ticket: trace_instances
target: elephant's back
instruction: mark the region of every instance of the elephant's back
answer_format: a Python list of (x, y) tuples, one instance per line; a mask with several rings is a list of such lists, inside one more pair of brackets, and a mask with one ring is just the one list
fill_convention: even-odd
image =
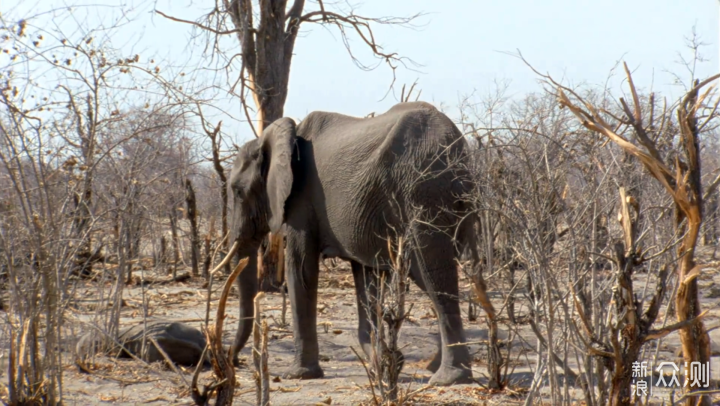
[(447, 163), (444, 158), (436, 159), (442, 151), (455, 153), (466, 150), (466, 143), (461, 133), (447, 116), (428, 103), (420, 102), (398, 103), (383, 114), (368, 118), (357, 118), (336, 113), (312, 112), (298, 127), (298, 136), (311, 142), (314, 153), (314, 160), (319, 174), (342, 178), (348, 181), (357, 178), (363, 179), (373, 173), (377, 176), (403, 175), (407, 164), (442, 166)]
[(455, 156), (465, 151), (466, 143), (458, 129), (449, 118), (427, 103), (401, 103), (383, 114), (370, 118), (357, 118), (331, 113), (312, 113), (299, 126), (298, 135), (312, 143), (313, 157), (319, 183), (319, 217), (332, 232), (332, 239), (336, 240), (356, 259), (364, 262), (367, 256), (373, 257), (388, 246), (377, 236), (387, 236), (391, 226), (398, 231), (411, 213), (405, 208), (421, 206), (432, 212), (436, 221), (448, 222), (437, 214), (452, 208), (456, 195), (461, 194), (463, 185), (459, 183), (457, 174), (447, 170)]

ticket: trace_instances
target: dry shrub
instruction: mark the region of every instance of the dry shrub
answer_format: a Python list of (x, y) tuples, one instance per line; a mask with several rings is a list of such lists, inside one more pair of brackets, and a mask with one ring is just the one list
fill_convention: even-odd
[[(63, 401), (62, 375), (65, 351), (78, 334), (75, 328), (94, 329), (112, 338), (117, 334), (125, 284), (134, 280), (132, 271), (140, 269), (142, 279), (147, 267), (148, 245), (160, 240), (161, 228), (152, 224), (167, 216), (167, 207), (178, 207), (183, 201), (183, 180), (192, 175), (189, 169), (195, 147), (186, 136), (185, 105), (178, 85), (161, 77), (150, 60), (140, 62), (140, 55), (123, 55), (112, 47), (113, 26), (93, 31), (80, 22), (74, 31), (66, 33), (18, 18), (9, 23), (9, 15), (3, 15), (1, 32), (7, 57), (0, 68), (0, 203), (0, 266), (2, 270), (2, 301), (7, 312), (4, 319), (9, 347), (8, 403), (37, 402), (54, 405)], [(95, 294), (91, 299), (78, 297), (78, 292), (88, 280)], [(143, 297), (144, 317), (151, 311)], [(81, 14), (82, 7), (72, 11)]]
[[(527, 404), (532, 404), (541, 388), (554, 404), (577, 400), (571, 389), (579, 388), (587, 404), (626, 404), (631, 401), (629, 367), (635, 360), (657, 359), (662, 337), (680, 328), (683, 342), (701, 343), (692, 350), (686, 347), (686, 360), (703, 360), (707, 341), (701, 325), (696, 283), (703, 264), (695, 264), (693, 257), (701, 230), (708, 230), (697, 208), (717, 194), (718, 175), (705, 176), (700, 171), (702, 158), (715, 169), (719, 160), (702, 147), (717, 148), (715, 92), (699, 90), (712, 79), (696, 84), (678, 103), (670, 104), (653, 94), (641, 95), (630, 82), (632, 102), (616, 101), (607, 94), (569, 89), (547, 77), (550, 92), (516, 101), (505, 99), (503, 89), (479, 103), (469, 100), (462, 105), (464, 130), (474, 139), (476, 149), (473, 170), (477, 187), (472, 199), (481, 219), (479, 248), (484, 275), (491, 275), (488, 282), (503, 295), (498, 320), (507, 320), (508, 329), (518, 332), (526, 324), (535, 335), (537, 344), (515, 343), (534, 352), (535, 365), (527, 363), (535, 374)], [(635, 203), (644, 203), (632, 219), (632, 228), (627, 221)], [(673, 307), (677, 313), (677, 324), (667, 318)], [(629, 212), (617, 217), (631, 201)], [(618, 199), (620, 188), (628, 197)]]

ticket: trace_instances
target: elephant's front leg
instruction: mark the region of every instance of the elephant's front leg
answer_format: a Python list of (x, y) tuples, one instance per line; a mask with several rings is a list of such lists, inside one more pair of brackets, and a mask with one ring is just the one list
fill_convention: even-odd
[(287, 227), (286, 264), (286, 276), (288, 291), (290, 296), (293, 319), (294, 342), (296, 354), (293, 365), (284, 373), (283, 377), (289, 379), (307, 379), (320, 378), (324, 376), (323, 372), (319, 364), (319, 351), (317, 333), (317, 299), (319, 264), (319, 255), (315, 241), (308, 237), (308, 232)]

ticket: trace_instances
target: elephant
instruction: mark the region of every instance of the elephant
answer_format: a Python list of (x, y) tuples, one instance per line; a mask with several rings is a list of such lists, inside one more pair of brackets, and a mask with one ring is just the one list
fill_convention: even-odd
[(367, 313), (367, 293), (373, 294), (376, 283), (375, 271), (391, 271), (387, 236), (405, 233), (410, 225), (409, 217), (420, 208), (426, 221), (413, 222), (413, 247), (409, 275), (418, 287), (429, 295), (438, 316), (440, 339), (438, 352), (428, 367), (433, 373), (429, 384), (448, 385), (473, 382), (470, 357), (466, 342), (459, 304), (457, 257), (477, 257), (472, 206), (462, 197), (471, 191), (472, 184), (467, 166), (469, 149), (466, 139), (450, 119), (431, 104), (423, 102), (403, 102), (374, 117), (358, 118), (336, 113), (318, 111), (310, 113), (299, 123), (289, 118), (281, 118), (268, 125), (260, 136), (239, 147), (228, 181), (228, 194), (230, 202), (230, 238), (237, 246), (234, 259), (248, 258), (248, 266), (237, 279), (240, 299), (239, 326), (231, 352), (235, 359), (248, 340), (252, 327), (253, 299), (258, 290), (257, 249), (268, 232), (285, 234), (285, 273), (291, 305), (295, 360), (283, 376), (290, 379), (316, 379), (324, 376), (319, 360), (317, 329), (317, 294), (320, 257), (344, 259), (350, 262), (354, 277), (359, 316), (358, 337), (365, 353), (369, 355), (373, 315)]
[(201, 331), (184, 323), (165, 320), (150, 320), (145, 323), (139, 323), (133, 326), (125, 328), (119, 332), (117, 340), (122, 346), (117, 345), (115, 341), (100, 335), (96, 332), (90, 332), (80, 337), (76, 345), (76, 353), (82, 359), (99, 352), (104, 352), (122, 358), (138, 357), (148, 362), (164, 361), (165, 357), (155, 346), (150, 339), (154, 339), (163, 350), (171, 361), (180, 365), (193, 366), (199, 363), (209, 364), (208, 358), (202, 355), (206, 345), (205, 337)]

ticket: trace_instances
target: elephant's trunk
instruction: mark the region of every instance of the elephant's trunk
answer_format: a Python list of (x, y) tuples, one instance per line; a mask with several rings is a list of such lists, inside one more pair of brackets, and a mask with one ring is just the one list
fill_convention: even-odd
[(247, 342), (253, 327), (254, 305), (254, 299), (258, 291), (257, 260), (257, 249), (255, 252), (243, 257), (248, 257), (248, 262), (246, 268), (238, 277), (236, 282), (239, 294), (239, 304), (238, 327), (233, 345), (231, 354), (234, 364), (238, 365), (238, 354), (244, 347)]
[(238, 328), (231, 352), (233, 361), (237, 366), (238, 360), (238, 353), (242, 350), (251, 334), (253, 326), (254, 306), (254, 300), (258, 290), (258, 249), (262, 240), (262, 236), (267, 233), (262, 221), (266, 217), (263, 211), (256, 209), (264, 206), (260, 204), (245, 208), (234, 206), (230, 223), (229, 239), (237, 244), (238, 248), (232, 259), (233, 268), (242, 258), (249, 258), (245, 269), (238, 277), (236, 281), (239, 294), (239, 319)]

